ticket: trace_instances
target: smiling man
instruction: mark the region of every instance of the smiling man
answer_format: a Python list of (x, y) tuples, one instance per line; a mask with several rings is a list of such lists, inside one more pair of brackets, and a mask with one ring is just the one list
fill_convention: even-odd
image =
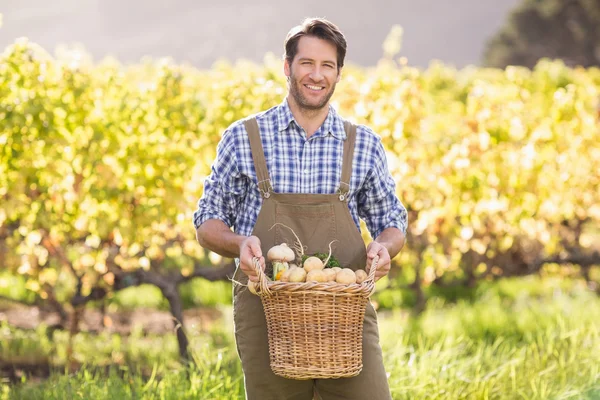
[[(288, 100), (293, 113), (303, 113), (308, 112), (310, 116), (321, 114), (327, 110), (326, 106), (334, 92), (336, 83), (340, 80), (341, 75), (336, 56), (336, 46), (318, 37), (307, 36), (296, 42), (292, 52), (296, 52), (300, 55), (291, 54), (287, 55), (284, 67), (285, 73), (289, 78), (289, 93)], [(330, 57), (322, 57), (327, 54)]]
[[(285, 40), (284, 72), (288, 80), (288, 94), (280, 105), (232, 124), (224, 133), (194, 218), (198, 241), (205, 248), (227, 257), (235, 257), (238, 266), (234, 278), (234, 317), (236, 344), (243, 368), (247, 398), (253, 400), (287, 399), (310, 400), (314, 393), (323, 400), (336, 399), (391, 399), (379, 342), (376, 312), (369, 303), (365, 314), (363, 334), (363, 369), (359, 375), (351, 378), (312, 380), (291, 380), (275, 375), (270, 368), (266, 320), (260, 299), (244, 287), (248, 280), (258, 280), (251, 260), (256, 257), (264, 269), (267, 250), (282, 240), (284, 233), (270, 227), (281, 221), (299, 234), (310, 253), (327, 252), (327, 244), (335, 239), (344, 246), (333, 251), (341, 266), (362, 270), (376, 255), (380, 258), (375, 276), (378, 280), (389, 272), (391, 259), (396, 256), (404, 245), (407, 222), (406, 210), (395, 194), (395, 183), (388, 170), (384, 149), (378, 135), (364, 125), (356, 126), (341, 118), (329, 103), (341, 76), (346, 50), (346, 40), (336, 25), (324, 19), (313, 18), (292, 29)], [(360, 219), (364, 220), (373, 239), (366, 248), (360, 233)]]

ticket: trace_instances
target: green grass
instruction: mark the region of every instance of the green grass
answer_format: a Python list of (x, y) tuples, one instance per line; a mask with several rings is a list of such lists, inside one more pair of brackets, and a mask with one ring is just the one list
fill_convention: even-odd
[[(600, 399), (600, 298), (579, 283), (548, 279), (527, 278), (507, 280), (479, 287), (474, 298), (451, 303), (439, 299), (431, 301), (426, 311), (418, 317), (413, 317), (407, 309), (380, 313), (380, 333), (393, 399), (540, 399)], [(56, 373), (47, 382), (24, 379), (21, 384), (12, 386), (4, 384), (0, 390), (0, 399), (243, 399), (243, 379), (232, 336), (231, 309), (226, 309), (223, 324), (206, 333), (196, 332), (191, 337), (196, 367), (184, 368), (178, 364), (176, 343), (173, 336), (149, 337), (136, 333), (129, 338), (120, 338), (113, 335), (82, 336), (75, 341), (76, 357), (91, 364), (74, 374)], [(55, 355), (55, 361), (62, 361), (66, 339), (62, 332), (54, 332), (52, 340), (44, 339), (45, 331), (23, 333), (4, 326), (0, 328), (1, 357), (8, 356), (15, 352)], [(123, 366), (112, 368), (108, 373), (95, 366), (120, 362)]]
[[(417, 319), (409, 320), (407, 316), (397, 311), (381, 322), (381, 338), (390, 374), (390, 383), (395, 399), (590, 399), (599, 398), (600, 384), (600, 298), (577, 285), (567, 292), (548, 286), (552, 295), (538, 287), (532, 296), (525, 290), (505, 292), (505, 286), (512, 281), (506, 281), (482, 294), (475, 303), (465, 301), (450, 305), (437, 302)], [(514, 287), (525, 286), (523, 282), (513, 281)]]

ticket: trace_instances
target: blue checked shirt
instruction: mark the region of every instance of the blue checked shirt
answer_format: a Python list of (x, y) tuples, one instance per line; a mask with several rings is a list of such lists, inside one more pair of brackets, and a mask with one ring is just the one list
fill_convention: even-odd
[[(327, 118), (317, 132), (307, 140), (305, 131), (296, 123), (286, 99), (280, 105), (256, 115), (261, 134), (261, 138), (273, 190), (278, 193), (327, 194), (336, 193), (339, 187), (343, 155), (343, 144), (346, 136), (342, 119), (331, 106)], [(234, 123), (225, 131), (217, 148), (217, 156), (211, 168), (211, 173), (204, 183), (204, 191), (192, 218), (196, 228), (209, 219), (219, 219), (240, 235), (250, 236), (258, 216), (263, 199), (259, 191), (248, 136), (242, 120)], [(360, 229), (359, 217), (363, 219), (372, 237), (376, 238), (385, 228), (396, 227), (406, 234), (408, 213), (395, 194), (395, 183), (388, 170), (385, 153), (380, 138), (364, 125), (358, 125), (348, 203), (351, 215), (358, 229)]]

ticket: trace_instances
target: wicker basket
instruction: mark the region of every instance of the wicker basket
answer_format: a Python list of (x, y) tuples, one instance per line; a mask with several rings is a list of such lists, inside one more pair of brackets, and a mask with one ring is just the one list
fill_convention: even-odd
[(257, 292), (261, 298), (267, 321), (270, 362), (271, 368), (276, 375), (291, 379), (320, 379), (350, 377), (358, 375), (362, 369), (362, 344), (363, 322), (366, 306), (369, 298), (374, 291), (374, 279), (378, 258), (372, 262), (367, 279), (361, 284), (342, 285), (334, 282), (320, 283), (311, 282), (295, 283), (268, 280), (259, 265), (258, 259), (253, 260), (259, 279)]

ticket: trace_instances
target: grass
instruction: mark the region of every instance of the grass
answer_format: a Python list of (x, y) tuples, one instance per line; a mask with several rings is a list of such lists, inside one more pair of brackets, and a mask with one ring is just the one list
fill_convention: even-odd
[(570, 293), (555, 289), (549, 297), (547, 293), (538, 293), (534, 298), (524, 291), (515, 296), (502, 297), (502, 286), (481, 296), (475, 303), (465, 302), (449, 305), (441, 303), (433, 304), (422, 316), (411, 322), (397, 323), (403, 319), (402, 313), (395, 313), (381, 322), (381, 338), (390, 372), (390, 383), (395, 399), (589, 399), (600, 398), (600, 298), (580, 287), (574, 287)]
[[(554, 279), (523, 278), (503, 281), (478, 288), (475, 298), (452, 303), (437, 299), (430, 302), (426, 311), (418, 317), (413, 317), (406, 309), (380, 313), (380, 333), (393, 399), (544, 399), (600, 399), (600, 299), (580, 283)], [(89, 364), (75, 373), (57, 372), (49, 380), (37, 381), (26, 378), (18, 385), (3, 384), (0, 390), (0, 399), (234, 399), (243, 398), (243, 379), (233, 340), (230, 309), (226, 309), (224, 322), (209, 332), (197, 332), (192, 335), (192, 349), (196, 362), (195, 367), (183, 368), (177, 362), (177, 348), (173, 335), (162, 337), (147, 337), (138, 332), (127, 339), (112, 335), (78, 338), (75, 344), (75, 353), (79, 359)], [(56, 361), (62, 361), (66, 339), (62, 332), (54, 332), (51, 341), (42, 329), (35, 332), (15, 331), (4, 325), (0, 330), (0, 357), (34, 352), (51, 356)], [(104, 364), (121, 364), (106, 371), (97, 367)]]

